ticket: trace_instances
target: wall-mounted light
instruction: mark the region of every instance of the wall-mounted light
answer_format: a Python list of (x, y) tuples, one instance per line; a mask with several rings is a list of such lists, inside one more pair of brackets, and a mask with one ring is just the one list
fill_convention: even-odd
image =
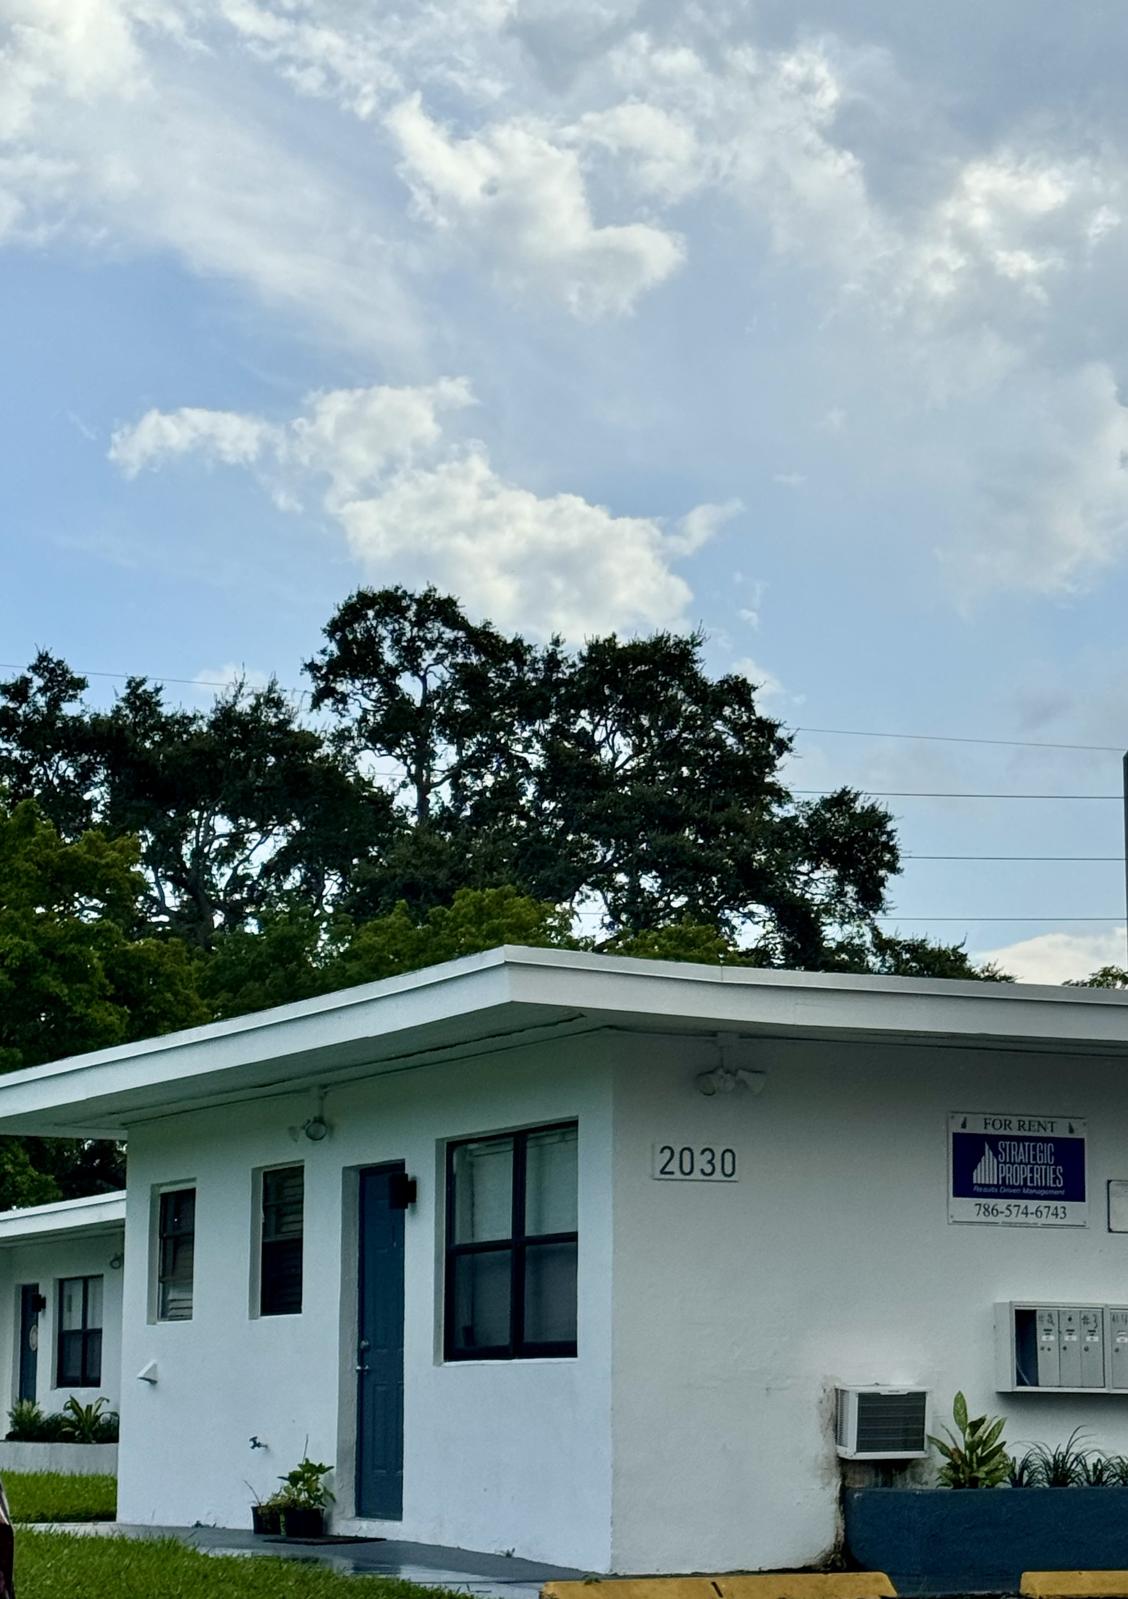
[(718, 1032), (714, 1039), (718, 1062), (713, 1068), (697, 1073), (694, 1080), (698, 1092), (707, 1097), (747, 1092), (756, 1095), (762, 1093), (766, 1080), (766, 1073), (740, 1063), (747, 1059), (752, 1040)]
[(124, 1257), (122, 1253), (118, 1252), (111, 1257), (108, 1264), (110, 1269), (116, 1271), (122, 1268), (124, 1261)]
[(766, 1072), (722, 1064), (711, 1070), (697, 1074), (695, 1082), (698, 1092), (707, 1097), (745, 1091), (757, 1095), (762, 1092), (766, 1081)]
[(314, 1114), (303, 1122), (288, 1129), (291, 1139), (297, 1142), (303, 1134), (309, 1140), (316, 1143), (323, 1141), (329, 1136), (332, 1130), (324, 1115), (324, 1104), (327, 1091), (320, 1087), (316, 1092), (316, 1109)]

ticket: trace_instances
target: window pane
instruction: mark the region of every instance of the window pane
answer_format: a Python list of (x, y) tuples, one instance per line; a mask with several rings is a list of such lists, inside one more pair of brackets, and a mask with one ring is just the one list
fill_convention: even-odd
[(527, 1141), (525, 1235), (532, 1236), (577, 1230), (577, 1160), (578, 1134), (576, 1126), (529, 1134)]
[(261, 1315), (296, 1314), (302, 1310), (302, 1258), (303, 1244), (300, 1238), (264, 1242), (262, 1247), (260, 1309)]
[(575, 1343), (577, 1335), (577, 1245), (573, 1243), (529, 1245), (525, 1256), (525, 1324), (524, 1335), (526, 1343)]
[(100, 1329), (103, 1325), (103, 1280), (101, 1276), (87, 1278), (87, 1303), (86, 1326), (90, 1329)]
[(83, 1323), (83, 1278), (64, 1279), (60, 1284), (60, 1328), (65, 1331), (81, 1330)]
[(159, 1285), (158, 1302), (158, 1318), (164, 1320), (185, 1320), (191, 1318), (193, 1296), (195, 1189), (184, 1189), (161, 1194), (159, 1212), (160, 1230), (158, 1268)]
[(451, 1335), (454, 1347), (461, 1352), (470, 1352), (476, 1349), (506, 1347), (510, 1340), (511, 1252), (508, 1248), (461, 1255), (454, 1261), (454, 1272)]
[(83, 1386), (82, 1364), (83, 1348), (83, 1335), (81, 1331), (65, 1332), (59, 1334), (59, 1344), (57, 1382), (57, 1386)]
[(101, 1331), (90, 1331), (85, 1336), (84, 1368), (82, 1381), (85, 1386), (98, 1386), (101, 1382), (101, 1367), (102, 1335)]
[(263, 1239), (300, 1238), (303, 1229), (304, 1189), (304, 1174), (301, 1165), (289, 1168), (264, 1172), (262, 1176), (263, 1211)]
[(454, 1243), (509, 1239), (512, 1229), (513, 1139), (506, 1137), (457, 1146), (454, 1152)]

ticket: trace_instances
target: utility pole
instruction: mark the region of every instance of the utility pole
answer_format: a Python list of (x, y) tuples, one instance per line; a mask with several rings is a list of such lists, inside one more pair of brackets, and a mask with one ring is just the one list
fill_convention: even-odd
[(1122, 768), (1123, 776), (1124, 810), (1124, 835), (1126, 907), (1126, 917), (1128, 917), (1128, 751), (1123, 758)]

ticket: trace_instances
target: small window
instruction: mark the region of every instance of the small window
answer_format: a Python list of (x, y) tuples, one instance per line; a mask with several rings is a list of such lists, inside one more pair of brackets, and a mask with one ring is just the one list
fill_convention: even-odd
[(447, 1359), (498, 1359), (575, 1355), (577, 1347), (577, 1172), (578, 1128), (573, 1123), (451, 1145), (448, 1154), (445, 1352)]
[(304, 1178), (303, 1166), (295, 1166), (263, 1171), (261, 1178), (261, 1202), (260, 1315), (298, 1314), (302, 1310)]
[(191, 1319), (193, 1311), (194, 1254), (196, 1191), (193, 1187), (163, 1192), (159, 1195), (158, 1279), (157, 1312), (158, 1320), (175, 1321)]
[(58, 1290), (57, 1387), (100, 1387), (103, 1326), (103, 1279), (100, 1275), (60, 1280)]

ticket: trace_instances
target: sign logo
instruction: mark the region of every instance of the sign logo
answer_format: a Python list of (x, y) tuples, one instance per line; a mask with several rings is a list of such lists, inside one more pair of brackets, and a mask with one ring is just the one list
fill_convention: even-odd
[(949, 1221), (1028, 1226), (1082, 1226), (1087, 1224), (1086, 1125), (1076, 1118), (980, 1113), (955, 1113), (949, 1117)]

